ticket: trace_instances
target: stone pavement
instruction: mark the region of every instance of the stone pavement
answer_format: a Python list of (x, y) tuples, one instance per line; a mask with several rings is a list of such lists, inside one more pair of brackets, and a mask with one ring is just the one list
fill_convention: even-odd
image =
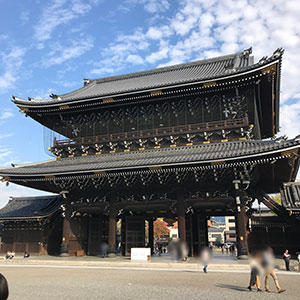
[[(273, 281), (270, 280), (271, 293), (262, 292), (258, 294), (255, 289), (250, 293), (247, 289), (249, 282), (249, 271), (214, 271), (210, 270), (205, 274), (200, 270), (165, 268), (137, 268), (129, 267), (125, 268), (119, 267), (110, 268), (90, 266), (20, 265), (12, 265), (12, 261), (4, 265), (0, 263), (0, 271), (8, 280), (10, 295), (9, 299), (16, 300), (33, 300), (37, 299), (50, 300), (63, 300), (67, 299), (78, 300), (97, 300), (101, 299), (110, 300), (154, 299), (165, 300), (182, 300), (186, 299), (193, 300), (230, 300), (235, 299), (260, 300), (299, 300), (300, 290), (299, 280), (300, 274), (293, 272), (278, 272), (278, 277), (281, 287), (287, 289), (285, 293), (279, 295), (276, 291)], [(154, 262), (148, 265), (155, 265)]]
[[(152, 256), (150, 261), (145, 262), (141, 261), (141, 262), (136, 261), (132, 262), (129, 257), (123, 257), (117, 256), (113, 258), (104, 258), (92, 256), (76, 257), (71, 256), (69, 257), (61, 257), (43, 255), (39, 256), (32, 256), (26, 260), (23, 257), (17, 256), (12, 260), (5, 260), (3, 256), (0, 259), (0, 265), (48, 265), (79, 266), (91, 266), (114, 267), (161, 268), (192, 269), (202, 269), (202, 264), (198, 258), (191, 258), (186, 262), (172, 260), (168, 255), (156, 256)], [(209, 265), (209, 269), (216, 270), (249, 270), (249, 262), (246, 260), (237, 260), (234, 255), (220, 254), (214, 254), (213, 258)], [(283, 259), (276, 259), (276, 270), (285, 270)], [(292, 271), (296, 271), (297, 262), (295, 260), (291, 260), (290, 266)]]

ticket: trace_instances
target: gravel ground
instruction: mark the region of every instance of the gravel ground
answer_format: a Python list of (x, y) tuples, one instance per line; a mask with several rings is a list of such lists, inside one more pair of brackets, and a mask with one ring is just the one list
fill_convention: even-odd
[(63, 299), (81, 300), (96, 299), (157, 299), (161, 300), (194, 299), (243, 299), (279, 299), (300, 300), (300, 274), (279, 274), (278, 278), (282, 287), (288, 290), (282, 294), (277, 294), (273, 282), (269, 283), (272, 293), (259, 293), (255, 291), (249, 292), (246, 288), (249, 281), (249, 275), (245, 272), (213, 272), (205, 274), (201, 272), (190, 271), (158, 270), (102, 269), (82, 267), (53, 266), (49, 267), (1, 266), (0, 272), (5, 275), (9, 283), (10, 295), (9, 299), (17, 300), (36, 299), (50, 300)]

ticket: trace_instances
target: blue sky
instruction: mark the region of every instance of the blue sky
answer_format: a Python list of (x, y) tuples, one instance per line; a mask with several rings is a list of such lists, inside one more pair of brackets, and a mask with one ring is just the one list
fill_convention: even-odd
[[(95, 78), (142, 70), (236, 52), (252, 46), (256, 61), (266, 55), (271, 55), (276, 48), (284, 46), (285, 50), (282, 73), (281, 114), (281, 133), (293, 137), (300, 133), (300, 58), (300, 21), (300, 1), (242, 0), (231, 1), (171, 0), (126, 0), (122, 1), (110, 0), (49, 0), (45, 1), (31, 0), (14, 1), (0, 0), (0, 167), (7, 167), (12, 163), (25, 163), (51, 159), (44, 150), (42, 126), (19, 113), (17, 108), (10, 102), (12, 94), (25, 99), (29, 96), (35, 98), (48, 98), (51, 93), (60, 94), (71, 91), (82, 86), (84, 78)], [(37, 192), (14, 185), (7, 187), (0, 183), (0, 206), (4, 205), (10, 195), (15, 196), (36, 194)]]

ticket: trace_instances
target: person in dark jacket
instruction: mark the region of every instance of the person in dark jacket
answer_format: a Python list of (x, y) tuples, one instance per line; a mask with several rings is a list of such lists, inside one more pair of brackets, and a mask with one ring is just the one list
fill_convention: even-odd
[(4, 300), (8, 299), (9, 294), (8, 285), (6, 278), (0, 273), (0, 300)]
[(291, 256), (289, 253), (288, 249), (287, 248), (283, 254), (283, 258), (285, 262), (286, 270), (289, 271), (290, 271), (289, 264)]

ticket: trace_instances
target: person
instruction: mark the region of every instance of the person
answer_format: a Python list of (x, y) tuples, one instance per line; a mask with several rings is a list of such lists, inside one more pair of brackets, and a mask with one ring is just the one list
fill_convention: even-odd
[(29, 258), (30, 256), (29, 252), (25, 251), (24, 254), (24, 258)]
[(188, 253), (189, 253), (188, 247), (186, 242), (180, 240), (179, 243), (180, 241), (179, 248), (180, 246), (179, 252), (180, 250), (180, 254), (182, 261), (187, 261), (188, 257)]
[(158, 255), (161, 256), (162, 252), (162, 245), (160, 242), (158, 245)]
[(8, 299), (9, 293), (8, 284), (6, 279), (0, 272), (0, 300), (4, 300)]
[(15, 256), (15, 252), (13, 251), (7, 251), (6, 255), (6, 259), (13, 259)]
[(300, 272), (300, 253), (299, 251), (297, 256), (298, 268), (298, 272)]
[(286, 270), (289, 271), (290, 271), (289, 264), (291, 256), (289, 253), (288, 249), (287, 248), (283, 254), (283, 258), (285, 262)]
[(105, 258), (107, 256), (108, 248), (108, 244), (106, 242), (102, 242), (100, 245), (101, 254), (102, 258)]
[(249, 286), (247, 287), (249, 291), (252, 291), (252, 287), (255, 286), (256, 286), (257, 290), (257, 292), (261, 292), (262, 291), (261, 289), (259, 276), (261, 268), (258, 261), (258, 257), (259, 257), (257, 253), (255, 253), (250, 260), (250, 266), (251, 270), (250, 275), (250, 279)]
[(281, 293), (285, 291), (280, 287), (278, 279), (274, 269), (275, 265), (275, 257), (273, 251), (271, 247), (269, 247), (263, 252), (262, 259), (262, 267), (264, 268), (265, 272), (265, 288), (266, 292), (270, 293), (270, 288), (269, 290), (268, 281), (270, 275), (273, 279), (278, 292), (279, 293)]
[(8, 259), (9, 259), (11, 255), (11, 251), (7, 251), (6, 254), (5, 258)]
[(200, 256), (202, 260), (203, 265), (203, 269), (204, 273), (207, 273), (207, 269), (210, 258), (210, 254), (209, 249), (208, 247), (205, 247), (202, 251)]

